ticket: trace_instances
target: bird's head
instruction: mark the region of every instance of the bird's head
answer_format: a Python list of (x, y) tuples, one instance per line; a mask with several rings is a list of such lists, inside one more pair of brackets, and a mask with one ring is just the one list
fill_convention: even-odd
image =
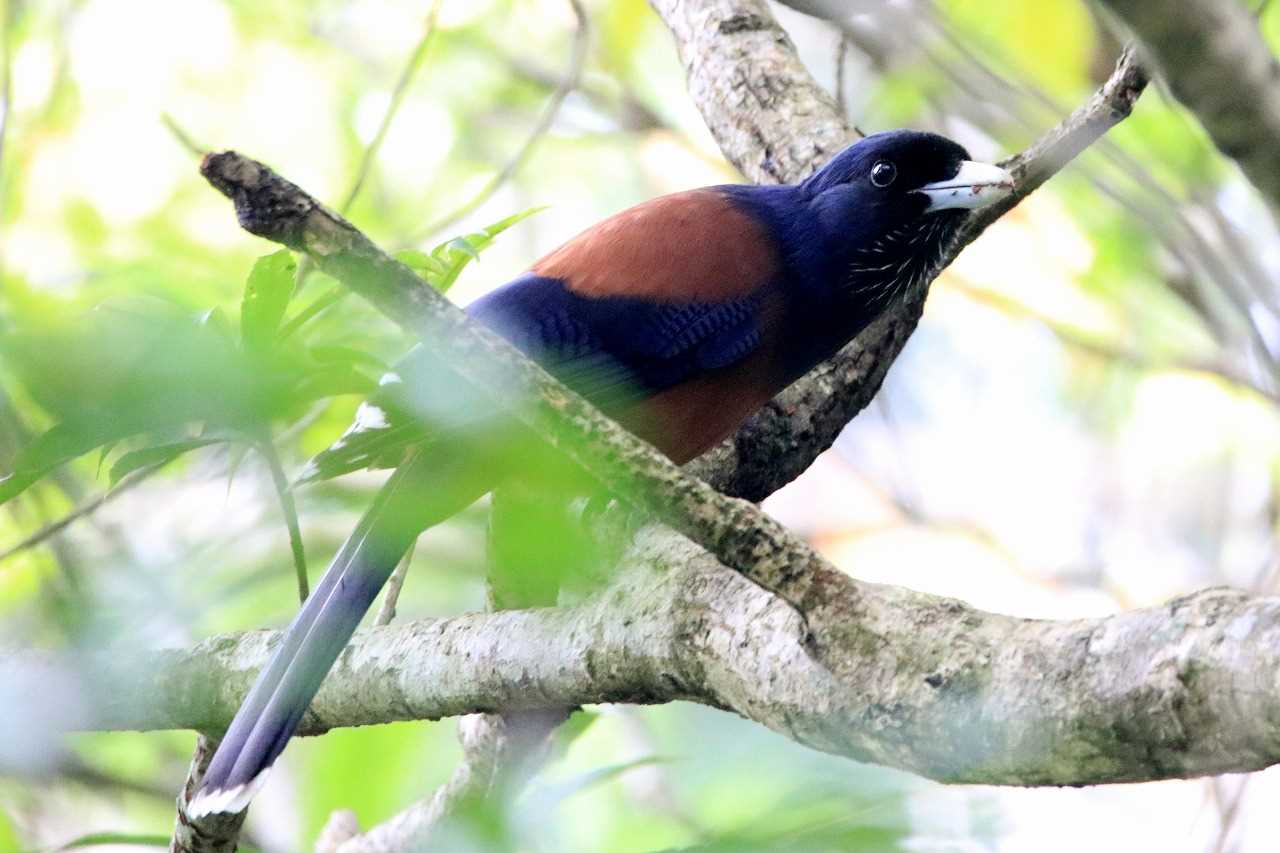
[(846, 148), (802, 184), (830, 231), (863, 235), (871, 222), (880, 231), (889, 232), (917, 221), (929, 226), (928, 217), (940, 216), (957, 222), (964, 211), (980, 208), (1006, 197), (1013, 190), (1013, 175), (997, 166), (972, 161), (962, 146), (937, 134), (903, 130), (895, 130), (871, 135)]

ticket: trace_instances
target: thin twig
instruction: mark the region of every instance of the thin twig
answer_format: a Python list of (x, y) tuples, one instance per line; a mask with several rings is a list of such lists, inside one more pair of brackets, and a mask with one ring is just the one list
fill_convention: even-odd
[(841, 116), (847, 120), (848, 113), (846, 100), (847, 96), (847, 82), (846, 73), (850, 39), (845, 31), (836, 29), (837, 41), (834, 63), (835, 81), (835, 98), (837, 107)]
[(1016, 300), (999, 293), (958, 281), (951, 281), (956, 290), (973, 299), (1009, 315), (1030, 319), (1042, 325), (1063, 343), (1073, 348), (1108, 360), (1122, 362), (1141, 369), (1155, 371), (1171, 370), (1205, 374), (1257, 395), (1274, 404), (1280, 405), (1280, 394), (1262, 386), (1226, 365), (1200, 360), (1153, 361), (1141, 353), (1097, 340), (1057, 321)]
[(589, 20), (580, 0), (568, 0), (575, 16), (576, 23), (569, 65), (557, 88), (553, 92), (523, 144), (476, 195), (456, 209), (423, 228), (409, 243), (416, 244), (453, 226), (478, 208), (523, 166), (537, 143), (549, 130), (566, 98), (578, 85), (585, 62), (589, 38)]
[(399, 563), (388, 581), (382, 604), (374, 622), (375, 626), (384, 626), (390, 624), (397, 614), (396, 608), (405, 578), (416, 549), (416, 540), (409, 548)]
[(114, 487), (91, 499), (60, 518), (44, 526), (16, 544), (0, 553), (0, 563), (23, 552), (41, 544), (60, 533), (71, 524), (94, 513), (107, 503), (150, 477), (161, 469), (167, 462), (143, 468), (125, 477)]
[[(438, 32), (438, 16), (443, 0), (433, 0), (426, 19), (423, 32), (402, 69), (392, 92), (387, 108), (373, 137), (363, 152), (356, 174), (338, 210), (344, 215), (348, 213), (365, 186), (373, 165), (408, 90)], [(280, 333), (280, 339), (287, 338), (316, 316), (344, 300), (349, 293), (344, 287), (334, 287), (284, 325)], [(313, 267), (310, 257), (304, 255), (300, 258), (295, 274), (294, 294), (300, 293)]]
[(299, 598), (304, 603), (309, 594), (307, 566), (296, 506), (288, 479), (285, 473), (277, 450), (270, 434), (263, 435), (257, 446), (268, 466), (279, 504), (286, 524), (292, 557), (296, 575)]
[(203, 157), (210, 149), (197, 143), (188, 131), (180, 125), (172, 115), (166, 112), (161, 114), (161, 121), (179, 144), (183, 148), (196, 157)]
[(417, 73), (438, 30), (438, 16), (443, 0), (434, 0), (427, 16), (423, 33), (403, 68), (393, 89), (387, 109), (372, 139), (365, 150), (355, 177), (339, 209), (344, 214), (348, 212), (362, 191), (373, 164), (412, 81)]

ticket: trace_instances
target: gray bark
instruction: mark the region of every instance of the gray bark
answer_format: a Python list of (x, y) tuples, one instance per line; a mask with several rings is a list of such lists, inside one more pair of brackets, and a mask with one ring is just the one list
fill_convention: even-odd
[[(656, 703), (688, 699), (731, 711), (817, 749), (950, 782), (1029, 785), (1070, 785), (1174, 778), (1260, 769), (1280, 760), (1280, 601), (1222, 589), (1200, 592), (1157, 607), (1096, 620), (1036, 621), (984, 613), (957, 601), (833, 575), (823, 577), (824, 602), (807, 613), (807, 629), (793, 609), (680, 537), (654, 526), (643, 531), (616, 581), (578, 606), (470, 615), (361, 631), (340, 659), (302, 723), (302, 732), (315, 735), (334, 727), (442, 717), (483, 711), (558, 708), (601, 702)], [(274, 631), (213, 638), (189, 650), (157, 652), (128, 664), (109, 658), (90, 661), (92, 729), (218, 728), (226, 724), (280, 635)], [(4, 678), (49, 678), (48, 662), (33, 675), (22, 655), (0, 659)]]

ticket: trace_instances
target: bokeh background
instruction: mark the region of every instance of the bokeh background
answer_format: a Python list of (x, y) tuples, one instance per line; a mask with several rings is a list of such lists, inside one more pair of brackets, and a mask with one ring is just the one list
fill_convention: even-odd
[[(241, 232), (227, 203), (204, 184), (180, 133), (204, 148), (235, 148), (267, 162), (335, 206), (386, 247), (424, 249), (537, 205), (550, 206), (506, 230), (463, 273), (450, 295), (462, 303), (517, 274), (540, 254), (600, 217), (658, 193), (735, 180), (689, 101), (670, 37), (643, 0), (593, 0), (578, 84), (568, 88), (578, 22), (561, 0), (445, 0), (431, 29), (429, 0), (4, 0), (0, 222), (0, 475), (43, 429), (117, 403), (116, 388), (184, 383), (205, 357), (189, 330), (235, 327), (248, 271), (273, 248)], [(934, 284), (923, 321), (875, 402), (811, 470), (764, 505), (854, 576), (948, 594), (996, 611), (1048, 619), (1106, 615), (1218, 583), (1275, 592), (1280, 403), (1280, 242), (1270, 213), (1189, 116), (1154, 86), (1129, 120), (993, 228)], [(1265, 850), (1280, 836), (1277, 774), (1075, 790), (953, 788), (816, 754), (725, 713), (679, 706), (587, 709), (572, 741), (508, 812), (458, 830), (456, 849), (635, 851), (704, 845), (718, 849), (1093, 850)], [(178, 426), (131, 434), (59, 467), (0, 509), (0, 643), (13, 647), (130, 651), (287, 621), (297, 603), (288, 540), (265, 452), (230, 426), (155, 471), (128, 452), (191, 438)], [(984, 160), (1023, 148), (1080, 102), (1109, 72), (1118, 42), (1080, 0), (851, 3), (843, 29), (777, 5), (807, 64), (866, 132), (905, 125), (947, 132)], [(101, 841), (161, 841), (195, 740), (190, 733), (62, 735), (56, 721), (74, 718), (75, 693), (17, 694), (0, 683), (0, 850), (50, 849), (97, 832)], [(334, 808), (353, 808), (367, 828), (444, 781), (458, 756), (454, 721), (352, 729), (294, 743), (252, 812), (245, 841), (265, 851), (307, 849)], [(483, 505), (423, 538), (399, 607), (403, 619), (483, 608)], [(297, 357), (367, 373), (403, 354), (411, 342), (354, 298), (319, 313), (292, 338)], [(283, 470), (292, 473), (341, 432), (358, 403), (360, 382), (335, 381), (265, 413)], [(314, 578), (381, 479), (365, 473), (297, 493), (297, 510)], [(289, 314), (326, 295), (334, 284), (312, 274)], [(1280, 8), (1261, 4), (1263, 29), (1280, 45)], [(82, 507), (90, 508), (58, 535), (31, 535)], [(829, 12), (843, 3), (796, 3)]]

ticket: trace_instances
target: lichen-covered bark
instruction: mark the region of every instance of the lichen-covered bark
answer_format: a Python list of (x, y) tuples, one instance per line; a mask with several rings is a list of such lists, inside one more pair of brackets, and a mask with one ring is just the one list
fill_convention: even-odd
[[(893, 587), (863, 584), (838, 574), (821, 577), (825, 603), (807, 612), (807, 632), (794, 610), (688, 542), (656, 527), (640, 533), (623, 572), (611, 584), (576, 607), (479, 614), (360, 631), (303, 720), (303, 731), (505, 709), (560, 708), (595, 702), (651, 703), (687, 699), (730, 710), (819, 750), (904, 769), (942, 781), (1029, 785), (1056, 785), (1149, 780), (1258, 769), (1280, 761), (1280, 601), (1222, 589), (1204, 591), (1158, 607), (1095, 620), (1033, 621), (985, 613), (955, 601)], [(156, 653), (130, 667), (110, 657), (87, 662), (97, 676), (87, 728), (199, 728), (225, 725), (279, 636), (271, 631), (209, 639), (191, 650)], [(23, 658), (0, 658), (6, 677), (23, 678)]]

